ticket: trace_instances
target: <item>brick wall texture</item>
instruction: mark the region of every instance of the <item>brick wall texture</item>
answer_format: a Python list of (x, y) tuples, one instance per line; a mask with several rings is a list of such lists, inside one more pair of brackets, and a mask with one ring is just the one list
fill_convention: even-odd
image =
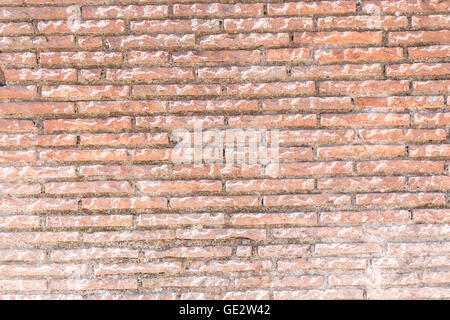
[[(248, 0), (244, 1), (166, 0), (0, 0), (0, 263), (0, 298), (9, 299), (440, 299), (450, 298), (450, 270), (449, 141), (450, 35), (449, 2), (444, 0), (340, 1), (310, 1)], [(279, 161), (277, 174), (269, 174), (271, 163), (175, 163), (171, 156), (178, 142), (172, 131), (185, 128), (193, 134), (196, 123), (208, 129), (255, 128), (279, 131)]]

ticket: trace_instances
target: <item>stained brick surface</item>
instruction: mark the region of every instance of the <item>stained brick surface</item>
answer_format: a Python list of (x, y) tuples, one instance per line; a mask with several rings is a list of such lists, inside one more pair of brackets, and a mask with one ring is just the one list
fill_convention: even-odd
[[(449, 137), (450, 35), (449, 2), (444, 0), (241, 1), (165, 0), (0, 0), (0, 299), (450, 299), (450, 152)], [(263, 129), (279, 131), (279, 163), (236, 164), (224, 163), (185, 164), (173, 162), (176, 129), (187, 129), (192, 135), (199, 124), (205, 129)]]

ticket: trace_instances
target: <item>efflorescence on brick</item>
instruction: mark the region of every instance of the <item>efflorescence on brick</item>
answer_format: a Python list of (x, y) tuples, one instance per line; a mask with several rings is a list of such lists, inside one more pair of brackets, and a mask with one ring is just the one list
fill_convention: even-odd
[[(248, 1), (158, 0), (0, 0), (0, 299), (449, 299), (450, 291), (449, 127), (450, 45), (449, 1), (436, 0)], [(237, 163), (209, 162), (204, 154), (199, 163), (171, 161), (177, 141), (173, 130), (184, 129), (195, 142), (197, 125), (211, 132), (253, 128), (277, 133), (277, 162)]]

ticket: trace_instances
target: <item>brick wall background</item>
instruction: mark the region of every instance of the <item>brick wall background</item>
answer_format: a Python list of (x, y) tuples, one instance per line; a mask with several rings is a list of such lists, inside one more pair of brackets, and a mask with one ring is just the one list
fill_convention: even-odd
[[(309, 299), (450, 298), (449, 123), (449, 2), (444, 0), (342, 1), (266, 1), (136, 0), (0, 0), (0, 65), (3, 77), (0, 93), (0, 299), (88, 299)], [(280, 163), (278, 176), (267, 176), (265, 165), (173, 164), (170, 155), (175, 143), (171, 131), (180, 128), (193, 129), (194, 122), (216, 129), (255, 127), (280, 130)]]

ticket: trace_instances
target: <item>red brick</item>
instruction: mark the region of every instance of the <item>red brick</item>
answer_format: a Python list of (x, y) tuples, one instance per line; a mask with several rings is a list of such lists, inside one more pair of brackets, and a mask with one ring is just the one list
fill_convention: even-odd
[(363, 62), (390, 61), (401, 60), (403, 57), (403, 52), (402, 48), (349, 48), (345, 49), (317, 49), (314, 54), (314, 60), (320, 63), (345, 62)]
[(302, 2), (278, 3), (272, 3), (268, 5), (268, 15), (316, 15), (335, 14), (354, 13), (356, 10), (356, 3), (353, 1), (330, 1), (312, 2), (300, 1)]
[(344, 45), (348, 46), (353, 45), (374, 45), (381, 44), (382, 40), (382, 33), (369, 31), (361, 32), (352, 31), (338, 32), (335, 31), (331, 32), (319, 32), (311, 33), (313, 32), (294, 33), (294, 43), (297, 44), (317, 46), (340, 45)]
[(82, 18), (138, 18), (162, 18), (167, 17), (168, 13), (168, 7), (163, 5), (152, 5), (142, 6), (131, 5), (127, 6), (83, 6), (82, 13)]
[(405, 80), (401, 80), (397, 81), (393, 80), (368, 80), (366, 81), (344, 81), (340, 82), (326, 81), (320, 83), (320, 91), (322, 94), (339, 95), (364, 96), (389, 95), (401, 94), (409, 92), (409, 81)]
[(203, 4), (197, 3), (199, 4), (175, 4), (173, 8), (173, 12), (175, 16), (182, 16), (186, 17), (199, 16), (215, 16), (219, 17), (238, 16), (263, 16), (263, 4), (223, 4), (221, 3)]

